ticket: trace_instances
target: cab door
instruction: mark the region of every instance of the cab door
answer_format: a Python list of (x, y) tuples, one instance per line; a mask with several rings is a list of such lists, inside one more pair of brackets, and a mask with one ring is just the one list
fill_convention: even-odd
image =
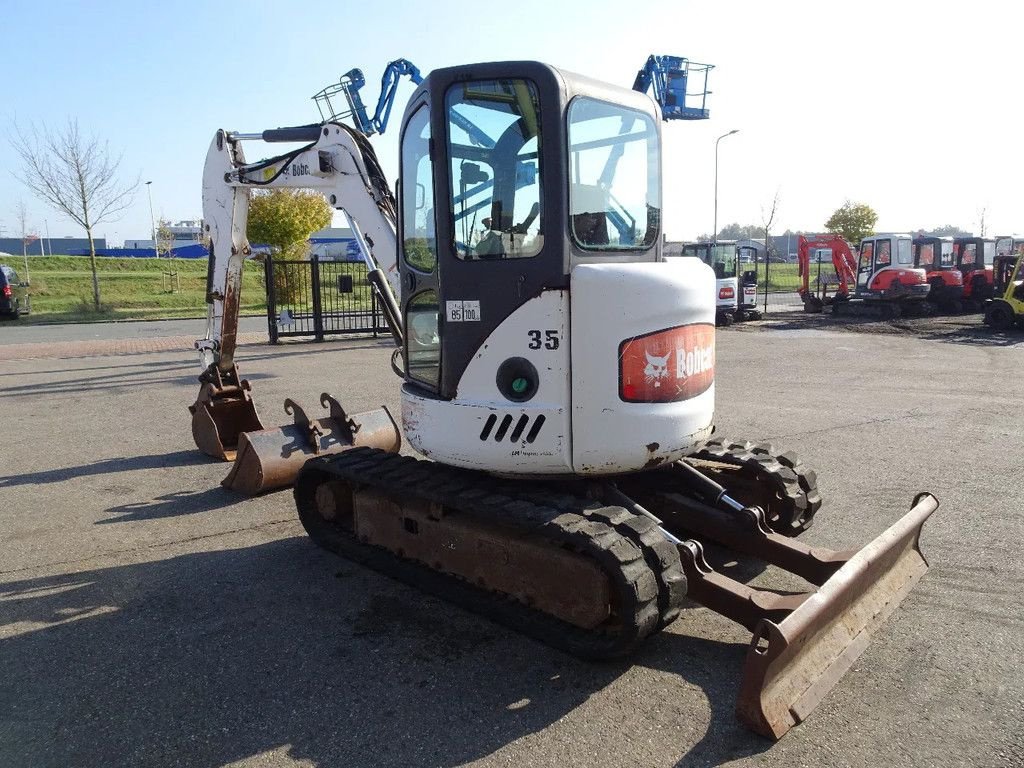
[(869, 283), (870, 276), (874, 270), (874, 260), (876, 241), (870, 240), (866, 240), (861, 243), (860, 253), (858, 261), (857, 284), (857, 290), (866, 290)]
[(401, 141), (399, 205), (399, 263), (405, 343), (404, 354), (407, 380), (419, 388), (435, 393), (439, 391), (441, 373), (440, 314), (440, 283), (438, 271), (438, 243), (436, 235), (436, 208), (434, 194), (430, 108), (426, 98), (420, 98), (418, 104), (410, 105), (411, 114), (403, 126)]
[[(559, 222), (563, 220), (565, 176), (560, 157), (562, 89), (551, 68), (530, 61), (446, 68), (432, 72), (407, 108), (403, 130), (400, 232), (402, 305), (406, 326), (407, 382), (449, 401), (456, 398), (469, 365), (481, 354), (490, 338), (520, 308), (546, 291), (568, 288), (568, 271)], [(552, 329), (529, 326), (520, 333), (522, 346), (532, 342), (531, 330), (543, 333)]]

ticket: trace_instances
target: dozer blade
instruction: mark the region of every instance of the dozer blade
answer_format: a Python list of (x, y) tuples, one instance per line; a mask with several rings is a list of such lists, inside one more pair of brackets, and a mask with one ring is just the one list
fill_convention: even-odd
[(322, 394), (321, 403), (330, 409), (331, 416), (310, 421), (302, 410), (290, 400), (285, 400), (285, 411), (294, 417), (294, 424), (275, 428), (244, 432), (239, 437), (237, 455), (230, 471), (222, 483), (224, 487), (250, 495), (293, 485), (304, 463), (312, 457), (338, 453), (357, 447), (370, 447), (396, 453), (402, 445), (399, 428), (387, 408), (383, 407), (349, 417), (332, 397)]
[[(842, 552), (811, 546), (772, 531), (758, 506), (729, 512), (674, 492), (652, 492), (644, 500), (646, 507), (663, 518), (665, 527), (677, 536), (696, 536), (677, 545), (686, 579), (688, 598), (749, 628), (753, 634), (743, 673), (736, 714), (748, 728), (776, 740), (806, 718), (860, 656), (875, 631), (901, 603), (929, 567), (918, 546), (922, 526), (939, 506), (935, 497), (925, 492), (915, 497), (911, 511), (860, 551)], [(704, 558), (702, 541), (712, 542), (728, 552), (749, 556), (799, 576), (819, 588), (798, 594), (752, 587), (713, 570)]]
[(189, 409), (192, 416), (192, 432), (196, 446), (207, 455), (221, 460), (234, 461), (240, 433), (264, 429), (251, 397), (249, 381), (239, 379), (237, 367), (233, 366), (228, 372), (222, 372), (213, 365), (199, 377), (201, 388), (196, 401)]
[(748, 727), (776, 740), (807, 716), (861, 655), (875, 630), (884, 623), (929, 568), (918, 543), (922, 526), (939, 505), (934, 496), (921, 494), (908, 514), (845, 562), (836, 573), (778, 624), (763, 617), (755, 630), (747, 656), (737, 709), (738, 716)]

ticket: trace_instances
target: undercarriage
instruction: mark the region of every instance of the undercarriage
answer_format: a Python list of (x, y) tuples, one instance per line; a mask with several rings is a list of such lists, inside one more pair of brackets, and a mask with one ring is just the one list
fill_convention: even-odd
[[(320, 546), (582, 658), (596, 660), (622, 657), (677, 619), (688, 598), (731, 618), (754, 632), (738, 705), (739, 718), (759, 733), (776, 738), (805, 717), (858, 656), (872, 630), (905, 595), (927, 567), (916, 546), (920, 527), (937, 505), (932, 496), (917, 498), (913, 512), (858, 554), (810, 548), (791, 538), (808, 527), (821, 503), (814, 473), (791, 454), (779, 454), (770, 445), (718, 440), (693, 457), (665, 468), (612, 480), (514, 481), (370, 448), (357, 448), (306, 462), (293, 489), (303, 526)], [(722, 554), (719, 563), (744, 557), (789, 571), (814, 586), (797, 593), (753, 588), (711, 567), (706, 549)]]
[(875, 319), (897, 319), (903, 316), (915, 316), (927, 314), (928, 308), (927, 303), (921, 297), (913, 298), (891, 298), (863, 299), (854, 297), (846, 299), (834, 298), (831, 304), (832, 314), (850, 317), (861, 317)]

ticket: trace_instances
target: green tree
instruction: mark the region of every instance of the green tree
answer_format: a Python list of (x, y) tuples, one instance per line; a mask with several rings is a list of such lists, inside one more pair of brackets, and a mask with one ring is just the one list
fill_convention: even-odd
[(737, 223), (733, 223), (723, 227), (720, 231), (718, 237), (719, 240), (733, 240), (754, 239), (758, 238), (763, 230), (763, 227), (753, 224), (744, 226)]
[[(273, 256), (285, 260), (303, 260), (309, 257), (310, 250), (308, 239), (311, 234), (328, 226), (331, 222), (333, 211), (323, 194), (315, 191), (300, 189), (279, 189), (254, 191), (250, 201), (247, 234), (250, 243), (269, 245)], [(288, 304), (297, 302), (304, 283), (298, 276), (304, 265), (296, 264), (276, 264), (274, 270), (274, 284), (277, 300), (281, 304)]]
[[(763, 230), (762, 226), (754, 224), (748, 225), (740, 225), (737, 221), (736, 222), (723, 226), (718, 233), (717, 240), (732, 240), (757, 239)], [(700, 241), (712, 241), (712, 236), (706, 233), (701, 233), (696, 240)]]
[(269, 245), (274, 255), (289, 259), (303, 259), (309, 256), (308, 239), (312, 233), (325, 228), (331, 223), (333, 210), (323, 195), (315, 191), (300, 189), (279, 189), (266, 191), (254, 191), (249, 208), (247, 235), (250, 242)]
[(954, 225), (943, 225), (945, 226), (937, 227), (930, 231), (930, 235), (937, 237), (948, 237), (969, 236), (972, 234)]
[(845, 240), (857, 246), (863, 238), (872, 235), (879, 215), (869, 206), (862, 203), (854, 203), (848, 200), (840, 208), (835, 211), (825, 224), (827, 231), (841, 235)]

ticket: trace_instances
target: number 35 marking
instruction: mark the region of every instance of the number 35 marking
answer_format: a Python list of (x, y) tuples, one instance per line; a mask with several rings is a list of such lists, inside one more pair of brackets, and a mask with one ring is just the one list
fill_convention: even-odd
[(528, 345), (530, 349), (535, 350), (541, 349), (542, 345), (546, 349), (551, 350), (555, 350), (559, 348), (560, 339), (557, 330), (529, 330), (528, 333), (530, 340)]

